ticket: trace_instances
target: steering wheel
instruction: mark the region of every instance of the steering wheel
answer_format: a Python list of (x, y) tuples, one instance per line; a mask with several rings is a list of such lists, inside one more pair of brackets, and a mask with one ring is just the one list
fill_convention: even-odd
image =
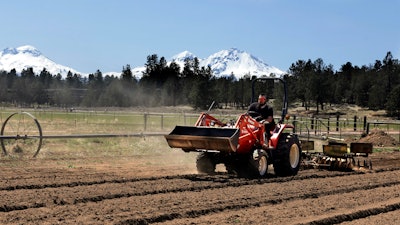
[(247, 112), (248, 114), (249, 115), (257, 121), (262, 121), (263, 119), (260, 113), (255, 111), (249, 111)]

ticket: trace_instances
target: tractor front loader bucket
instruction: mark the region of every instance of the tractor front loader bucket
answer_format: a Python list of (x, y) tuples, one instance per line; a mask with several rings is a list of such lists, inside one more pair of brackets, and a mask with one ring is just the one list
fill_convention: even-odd
[(204, 126), (176, 126), (173, 131), (169, 134), (165, 136), (169, 146), (173, 148), (181, 148), (185, 151), (212, 151), (231, 152), (235, 152), (238, 144), (240, 131), (236, 128), (229, 128), (221, 127), (217, 128)]

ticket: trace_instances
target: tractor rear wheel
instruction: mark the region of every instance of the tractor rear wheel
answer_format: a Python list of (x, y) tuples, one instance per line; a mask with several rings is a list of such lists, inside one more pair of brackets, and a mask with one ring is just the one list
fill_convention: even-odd
[(297, 174), (300, 167), (301, 159), (301, 149), (299, 141), (296, 135), (284, 133), (281, 136), (278, 143), (277, 149), (272, 151), (274, 163), (273, 162), (275, 174), (278, 176), (292, 176)]
[(212, 174), (214, 173), (216, 168), (216, 164), (213, 155), (215, 154), (206, 152), (202, 152), (197, 156), (196, 163), (197, 170), (199, 173), (208, 174)]

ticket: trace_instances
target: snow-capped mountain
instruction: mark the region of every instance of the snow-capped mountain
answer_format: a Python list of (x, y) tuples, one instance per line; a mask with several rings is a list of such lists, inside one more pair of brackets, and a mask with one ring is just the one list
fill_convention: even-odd
[(223, 50), (213, 54), (200, 62), (200, 66), (210, 66), (214, 74), (218, 74), (220, 76), (225, 76), (233, 74), (237, 77), (241, 77), (246, 74), (258, 76), (265, 75), (269, 76), (272, 72), (273, 73), (278, 76), (283, 74), (284, 72), (275, 67), (270, 66), (259, 59), (246, 52), (240, 50), (233, 48), (229, 50)]
[(0, 52), (0, 70), (9, 71), (16, 69), (17, 73), (21, 73), (21, 71), (30, 67), (32, 68), (35, 74), (39, 74), (44, 68), (53, 75), (57, 75), (59, 72), (65, 78), (69, 70), (73, 73), (82, 74), (77, 71), (69, 67), (58, 64), (51, 60), (45, 56), (38, 50), (34, 47), (29, 45), (25, 45), (17, 48), (7, 48)]
[(174, 61), (180, 65), (181, 67), (182, 68), (183, 68), (185, 59), (189, 59), (192, 60), (196, 57), (198, 57), (192, 53), (188, 51), (184, 51), (172, 57), (170, 61)]
[[(223, 50), (211, 55), (204, 59), (199, 59), (199, 67), (205, 67), (210, 66), (215, 76), (230, 76), (232, 73), (237, 78), (242, 77), (247, 74), (258, 76), (275, 74), (277, 76), (284, 74), (284, 71), (272, 66), (270, 66), (258, 58), (246, 52), (239, 50), (235, 48), (232, 48), (228, 50)], [(175, 61), (182, 69), (184, 65), (184, 60), (187, 58), (192, 59), (196, 57), (195, 55), (188, 51), (185, 51), (172, 57), (170, 61)]]
[[(274, 66), (270, 66), (259, 59), (246, 52), (233, 48), (227, 50), (223, 50), (211, 55), (203, 60), (197, 57), (199, 60), (199, 67), (205, 67), (210, 66), (214, 75), (218, 77), (223, 76), (227, 76), (234, 74), (236, 78), (240, 78), (247, 74), (255, 75), (257, 76), (274, 74), (279, 76), (285, 73)], [(35, 73), (39, 74), (45, 67), (52, 75), (61, 74), (64, 79), (69, 71), (84, 76), (88, 74), (81, 73), (69, 67), (58, 64), (49, 59), (33, 46), (27, 45), (16, 48), (7, 48), (0, 52), (0, 70), (9, 71), (12, 69), (16, 69), (17, 73), (21, 73), (22, 70), (32, 67)], [(194, 59), (196, 56), (192, 53), (188, 51), (183, 51), (170, 59), (167, 63), (176, 62), (183, 70), (185, 58)], [(139, 80), (146, 68), (142, 66), (132, 67), (132, 72)], [(115, 75), (121, 74), (118, 72), (103, 72), (104, 75), (110, 74)]]

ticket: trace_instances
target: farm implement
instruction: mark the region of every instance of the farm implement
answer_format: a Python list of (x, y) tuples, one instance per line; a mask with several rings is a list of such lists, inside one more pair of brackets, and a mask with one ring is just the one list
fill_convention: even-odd
[(345, 143), (330, 142), (326, 145), (323, 145), (323, 153), (314, 151), (314, 141), (302, 141), (303, 153), (302, 168), (306, 169), (309, 168), (321, 168), (333, 170), (339, 170), (348, 171), (361, 168), (372, 169), (372, 165), (371, 160), (368, 160), (368, 155), (372, 153), (373, 147), (371, 143), (350, 143), (350, 147)]

